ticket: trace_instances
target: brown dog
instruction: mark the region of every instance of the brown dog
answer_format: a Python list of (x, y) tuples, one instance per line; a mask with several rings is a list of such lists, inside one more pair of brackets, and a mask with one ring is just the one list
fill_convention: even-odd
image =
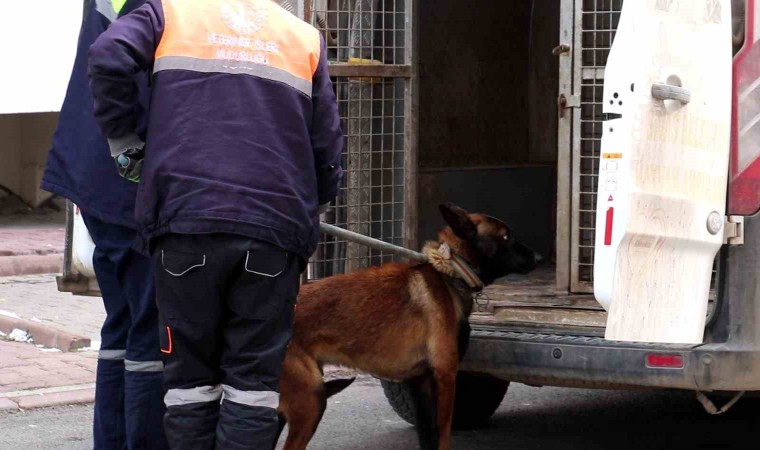
[(439, 233), (439, 242), (426, 245), (426, 252), (436, 263), (414, 264), (392, 263), (346, 275), (335, 276), (303, 286), (298, 299), (294, 335), (285, 358), (280, 385), (280, 429), (288, 422), (289, 430), (285, 450), (305, 449), (320, 421), (326, 406), (326, 399), (349, 385), (354, 379), (323, 382), (323, 365), (338, 365), (356, 369), (379, 378), (407, 383), (415, 394), (418, 431), (421, 447), (425, 449), (449, 449), (457, 371), (469, 337), (468, 317), (473, 305), (472, 288), (456, 277), (447, 254), (456, 255), (467, 263), (485, 286), (512, 272), (526, 273), (532, 270), (540, 259), (536, 253), (513, 239), (507, 226), (499, 220), (481, 214), (471, 214), (451, 204), (439, 207), (449, 226)]

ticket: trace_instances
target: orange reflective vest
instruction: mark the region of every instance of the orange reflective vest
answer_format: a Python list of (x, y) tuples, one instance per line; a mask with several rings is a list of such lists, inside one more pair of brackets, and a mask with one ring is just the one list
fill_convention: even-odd
[(285, 83), (311, 96), (311, 82), (319, 62), (321, 40), (317, 30), (295, 18), (292, 14), (277, 6), (270, 0), (162, 0), (165, 24), (163, 35), (156, 51), (154, 73), (164, 70), (181, 69), (202, 72), (216, 72), (236, 74), (248, 74)]

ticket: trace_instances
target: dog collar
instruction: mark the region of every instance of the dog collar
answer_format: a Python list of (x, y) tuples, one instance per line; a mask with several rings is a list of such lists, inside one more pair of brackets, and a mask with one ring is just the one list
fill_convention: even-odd
[(457, 276), (465, 282), (469, 288), (477, 292), (481, 291), (484, 287), (484, 284), (469, 264), (460, 256), (452, 252), (448, 244), (446, 243), (442, 243), (439, 249), (440, 253), (449, 257), (450, 258), (452, 267)]

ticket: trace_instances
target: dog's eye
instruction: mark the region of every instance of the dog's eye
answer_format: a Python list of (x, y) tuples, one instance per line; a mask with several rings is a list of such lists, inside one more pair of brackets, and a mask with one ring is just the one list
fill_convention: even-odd
[(504, 235), (503, 238), (504, 241), (507, 241), (508, 239), (508, 235)]

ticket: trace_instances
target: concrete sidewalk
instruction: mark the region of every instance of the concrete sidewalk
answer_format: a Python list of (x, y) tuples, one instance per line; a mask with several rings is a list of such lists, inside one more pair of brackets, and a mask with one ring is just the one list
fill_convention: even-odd
[(65, 233), (65, 202), (61, 199), (52, 199), (48, 205), (35, 209), (28, 208), (21, 200), (14, 196), (0, 193), (0, 276), (8, 276), (41, 273), (51, 273), (60, 272), (62, 268)]
[[(14, 320), (32, 324), (35, 328), (30, 333), (35, 342), (11, 342), (0, 336), (0, 410), (13, 410), (93, 402), (94, 398), (94, 387), (100, 327), (106, 315), (101, 298), (75, 296), (58, 292), (53, 274), (0, 277), (0, 325)], [(79, 336), (91, 343), (90, 348), (68, 352), (36, 346), (48, 336), (57, 335)], [(6, 327), (5, 334), (9, 334)]]
[(60, 405), (88, 403), (94, 401), (94, 388), (97, 359), (97, 352), (91, 351), (70, 353), (54, 352), (49, 349), (41, 349), (30, 343), (0, 341), (0, 410), (10, 410), (27, 409)]
[(64, 229), (56, 225), (34, 229), (0, 229), (0, 276), (7, 276), (56, 272), (61, 272), (63, 263), (63, 249), (65, 234)]
[(62, 272), (63, 256), (65, 244), (65, 200), (58, 198), (52, 199), (39, 208), (30, 208), (16, 195), (0, 193), (0, 332), (9, 333), (15, 328), (32, 333), (35, 343), (65, 351), (91, 346), (91, 340), (99, 340), (98, 334), (100, 325), (105, 317), (101, 301), (96, 298), (74, 297), (68, 294), (61, 294), (57, 290), (54, 274)]
[(74, 335), (83, 336), (90, 339), (94, 342), (100, 340), (99, 334), (101, 325), (105, 319), (105, 310), (101, 298), (97, 297), (76, 296), (68, 293), (58, 292), (54, 274), (41, 274), (9, 277), (0, 277), (0, 314), (12, 315), (47, 326), (65, 331)]

